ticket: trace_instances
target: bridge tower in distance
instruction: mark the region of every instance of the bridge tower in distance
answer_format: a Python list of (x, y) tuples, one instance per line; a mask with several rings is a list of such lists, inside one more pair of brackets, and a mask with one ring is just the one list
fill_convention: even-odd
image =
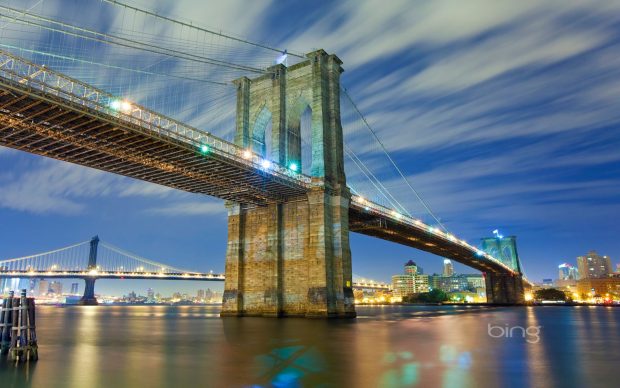
[[(88, 275), (84, 278), (85, 282), (85, 290), (83, 296), (77, 304), (84, 305), (96, 305), (99, 303), (95, 297), (94, 289), (96, 280), (95, 276), (88, 276)], [(90, 249), (88, 266), (87, 271), (96, 271), (97, 267), (97, 255), (99, 239), (98, 236), (94, 236), (90, 242)]]
[[(268, 74), (252, 79), (244, 77), (236, 80), (237, 92), (237, 111), (235, 143), (283, 166), (301, 168), (301, 121), (303, 113), (309, 108), (312, 112), (311, 127), (311, 174), (314, 187), (305, 195), (259, 206), (228, 201), (228, 237), (225, 286), (222, 316), (294, 316), (317, 317), (355, 317), (355, 310), (353, 302), (351, 256), (349, 243), (348, 216), (351, 195), (346, 185), (343, 155), (343, 134), (340, 119), (340, 75), (343, 70), (339, 58), (322, 50), (317, 50), (306, 55), (306, 60), (289, 67), (280, 64), (270, 67)], [(271, 139), (272, 150), (266, 148)]]
[(525, 293), (522, 272), (518, 255), (516, 243), (516, 236), (504, 236), (498, 235), (494, 237), (482, 238), (481, 244), (484, 251), (503, 262), (503, 263), (517, 272), (517, 274), (499, 273), (495, 273), (489, 272), (485, 273), (485, 278), (487, 298), (487, 303), (502, 304), (523, 304), (525, 301)]

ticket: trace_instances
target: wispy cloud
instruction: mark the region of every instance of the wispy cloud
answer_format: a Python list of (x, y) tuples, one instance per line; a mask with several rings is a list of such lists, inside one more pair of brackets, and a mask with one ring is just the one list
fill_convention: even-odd
[(155, 215), (174, 216), (201, 216), (214, 215), (221, 216), (226, 214), (226, 209), (221, 201), (188, 201), (186, 202), (182, 202), (174, 203), (154, 208), (150, 208), (146, 210), (147, 213)]

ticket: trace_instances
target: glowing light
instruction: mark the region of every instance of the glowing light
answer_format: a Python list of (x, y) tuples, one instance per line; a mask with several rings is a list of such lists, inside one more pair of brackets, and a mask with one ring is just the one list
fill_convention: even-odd
[(242, 154), (243, 158), (246, 159), (251, 159), (252, 157), (252, 152), (248, 150), (244, 150)]
[(111, 101), (110, 101), (108, 105), (112, 110), (117, 111), (121, 111), (125, 113), (127, 113), (131, 112), (132, 108), (132, 104), (130, 102), (123, 100), (115, 99)]
[(298, 169), (298, 165), (295, 163), (290, 163), (289, 165), (289, 169), (296, 172)]
[(392, 216), (396, 217), (394, 218), (400, 219), (402, 217), (401, 214), (400, 214), (394, 210), (392, 212)]
[(88, 274), (92, 276), (96, 275), (98, 274), (98, 270), (97, 269), (93, 269), (89, 271)]
[(428, 231), (431, 233), (435, 233), (435, 231), (436, 231), (434, 227), (429, 227)]
[(271, 162), (268, 160), (264, 159), (261, 163), (262, 168), (265, 169), (269, 169), (271, 166)]
[(533, 300), (533, 296), (532, 294), (528, 292), (529, 293), (525, 293), (524, 297), (525, 301), (529, 301)]
[(202, 144), (200, 147), (200, 151), (204, 154), (205, 154), (209, 152), (209, 146), (205, 144)]
[(121, 106), (121, 101), (119, 100), (112, 100), (111, 102), (110, 100), (109, 107), (113, 110), (120, 110)]
[(477, 252), (476, 250), (476, 255), (479, 256), (483, 256), (484, 254), (483, 252), (478, 250)]

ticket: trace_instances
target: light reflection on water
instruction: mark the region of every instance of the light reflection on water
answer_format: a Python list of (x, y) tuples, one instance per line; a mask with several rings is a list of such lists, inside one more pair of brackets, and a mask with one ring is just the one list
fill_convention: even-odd
[[(485, 308), (468, 306), (388, 306), (358, 307), (359, 319), (342, 321), (252, 318), (219, 318), (219, 308), (214, 306), (147, 306), (57, 307), (39, 306), (37, 319), (40, 354), (40, 362), (15, 367), (4, 360), (0, 362), (1, 387), (200, 387), (440, 387), (611, 386), (620, 357), (619, 308), (545, 307)], [(494, 338), (488, 335), (488, 325), (507, 327), (541, 326), (539, 341), (533, 344), (520, 336)]]

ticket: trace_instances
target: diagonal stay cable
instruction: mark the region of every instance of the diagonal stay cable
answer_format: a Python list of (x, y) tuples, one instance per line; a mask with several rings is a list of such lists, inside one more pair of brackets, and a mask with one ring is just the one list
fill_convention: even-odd
[(445, 227), (432, 211), (428, 205), (410, 183), (402, 171), (391, 157), (386, 148), (368, 122), (348, 93), (346, 89), (342, 87), (342, 91), (352, 105), (355, 110), (361, 118), (365, 125), (371, 133), (380, 146), (383, 152), (387, 157), (398, 173), (407, 185), (427, 211), (444, 231), (447, 232), (447, 229)]

